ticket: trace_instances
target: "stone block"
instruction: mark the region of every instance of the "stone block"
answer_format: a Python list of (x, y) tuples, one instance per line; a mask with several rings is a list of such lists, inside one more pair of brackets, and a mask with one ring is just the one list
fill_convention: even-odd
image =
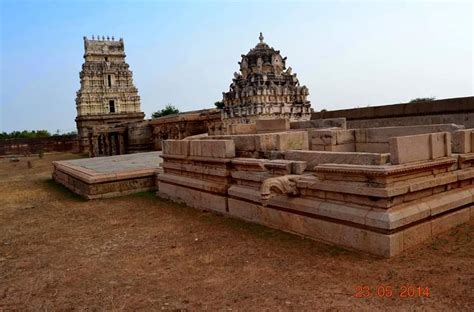
[(256, 121), (256, 129), (257, 133), (261, 133), (276, 132), (286, 131), (290, 129), (290, 121), (287, 119), (260, 119)]
[(293, 129), (298, 129), (321, 128), (339, 128), (346, 129), (346, 118), (330, 118), (326, 119), (321, 119), (305, 121), (296, 121), (290, 122), (290, 128)]
[(307, 168), (312, 171), (316, 165), (328, 163), (337, 164), (371, 165), (382, 165), (387, 163), (388, 158), (388, 154), (362, 153), (329, 152), (311, 151), (298, 151), (290, 150), (285, 153), (285, 159), (291, 160), (307, 161)]
[(423, 134), (442, 132), (453, 132), (460, 129), (460, 126), (453, 124), (434, 124), (432, 125), (401, 126), (393, 127), (388, 127), (372, 128), (360, 129), (356, 130), (356, 142), (363, 143), (379, 143), (388, 142), (391, 137), (409, 136)]
[(282, 175), (286, 175), (291, 173), (291, 161), (285, 160), (270, 160), (272, 161), (267, 161), (264, 163), (264, 167), (269, 171), (272, 173)]
[(367, 129), (355, 129), (354, 132), (355, 142), (358, 143), (367, 143)]
[(443, 157), (449, 157), (451, 154), (451, 139), (449, 133), (435, 133), (433, 134), (427, 134), (390, 138), (389, 142), (390, 148), (390, 158), (392, 164), (400, 164), (412, 162), (431, 160)]
[(311, 120), (312, 123), (314, 128), (331, 128), (335, 127), (339, 128), (346, 129), (346, 118), (326, 118), (328, 119), (323, 119)]
[(389, 143), (355, 143), (355, 151), (357, 152), (378, 153), (388, 153), (390, 152), (390, 148)]
[(353, 130), (336, 130), (336, 143), (339, 145), (343, 144), (354, 143), (355, 141), (355, 131)]
[(255, 136), (255, 147), (257, 151), (264, 151), (277, 150), (277, 140), (276, 135), (272, 134), (260, 134)]
[(197, 140), (193, 141), (186, 141), (190, 143), (190, 156), (208, 157), (217, 158), (231, 158), (235, 157), (235, 145), (233, 140)]
[(474, 138), (474, 133), (472, 129), (469, 129), (465, 130), (459, 130), (452, 133), (452, 152), (455, 153), (461, 153), (461, 154), (474, 152), (472, 142)]
[(469, 222), (470, 218), (470, 208), (464, 208), (464, 209), (442, 216), (438, 218), (433, 219), (431, 222), (432, 235), (437, 235), (457, 226), (464, 223)]
[[(460, 189), (456, 189), (449, 192), (440, 193), (435, 196), (426, 199), (425, 201), (431, 210), (431, 215), (433, 216), (444, 213), (450, 210), (457, 209), (462, 206), (467, 205), (473, 202), (472, 193), (467, 188), (466, 190)], [(474, 188), (471, 189), (474, 191)]]
[(228, 140), (229, 139), (233, 140), (235, 145), (235, 149), (238, 151), (249, 151), (251, 152), (256, 151), (256, 143), (255, 136), (253, 135), (237, 135), (233, 136), (229, 136)]
[(313, 144), (326, 145), (336, 145), (337, 143), (337, 138), (336, 131), (330, 130), (309, 130), (308, 133), (310, 139)]
[(323, 145), (315, 144), (311, 144), (310, 146), (310, 150), (319, 151), (325, 151), (325, 146)]
[(307, 162), (305, 161), (292, 161), (291, 164), (291, 173), (294, 174), (302, 174), (306, 168), (307, 166)]
[(433, 133), (430, 135), (431, 155), (431, 159), (434, 159), (451, 156), (452, 152), (451, 145), (451, 133), (447, 132), (442, 132), (440, 133)]
[(159, 191), (157, 192), (157, 196), (177, 202), (184, 203), (190, 207), (205, 210), (209, 210), (218, 212), (222, 213), (226, 213), (227, 209), (227, 197), (219, 195), (192, 189), (186, 187), (170, 184), (159, 180)]
[(264, 157), (263, 158), (271, 160), (280, 159), (284, 159), (284, 151), (264, 151), (260, 153), (263, 155), (260, 155)]
[(189, 141), (177, 140), (166, 140), (164, 141), (163, 142), (163, 154), (166, 155), (177, 155), (188, 156), (189, 154)]
[(347, 144), (329, 145), (324, 146), (324, 150), (326, 151), (343, 152), (355, 152), (355, 144), (353, 143), (349, 143)]
[(258, 223), (262, 224), (262, 209), (260, 205), (250, 203), (230, 198), (228, 199), (229, 207), (229, 214), (235, 217), (249, 221)]
[(228, 132), (230, 135), (247, 134), (253, 134), (257, 133), (256, 124), (252, 123), (250, 124), (232, 124), (228, 126)]
[(296, 121), (290, 122), (290, 129), (303, 129), (314, 128), (312, 121), (308, 120), (309, 121)]
[(280, 133), (276, 134), (276, 149), (281, 151), (290, 150), (309, 150), (308, 137), (308, 133), (305, 131), (296, 131), (290, 132)]
[(431, 228), (431, 224), (428, 222), (410, 227), (398, 233), (402, 236), (403, 248), (404, 251), (408, 249), (418, 245), (426, 241), (430, 241), (432, 237)]

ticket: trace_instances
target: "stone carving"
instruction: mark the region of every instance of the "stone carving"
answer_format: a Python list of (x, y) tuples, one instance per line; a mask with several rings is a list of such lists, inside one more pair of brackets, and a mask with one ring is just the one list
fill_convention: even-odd
[(309, 94), (307, 86), (301, 86), (296, 76), (290, 67), (286, 70), (286, 57), (282, 58), (279, 51), (270, 47), (263, 41), (264, 37), (260, 34), (259, 39), (260, 41), (255, 48), (250, 50), (248, 54), (242, 55), (242, 59), (239, 63), (241, 74), (235, 73), (233, 81), (228, 92), (223, 93), (224, 111), (224, 124), (253, 122), (255, 119), (282, 118), (293, 120), (310, 120), (310, 103), (307, 98)]
[(284, 175), (286, 176), (273, 177), (265, 180), (262, 184), (260, 190), (262, 203), (265, 207), (267, 201), (276, 194), (285, 194), (294, 196), (299, 195), (299, 191), (296, 185), (296, 181), (302, 176), (296, 175)]
[(118, 40), (97, 36), (97, 39), (84, 37), (85, 60), (80, 73), (80, 89), (77, 93), (76, 102), (77, 116), (76, 120), (78, 131), (81, 141), (80, 145), (82, 153), (90, 151), (90, 139), (92, 127), (100, 125), (113, 124), (120, 122), (138, 121), (143, 120), (144, 114), (140, 108), (140, 99), (138, 91), (133, 82), (132, 74), (125, 60), (124, 43), (122, 39)]

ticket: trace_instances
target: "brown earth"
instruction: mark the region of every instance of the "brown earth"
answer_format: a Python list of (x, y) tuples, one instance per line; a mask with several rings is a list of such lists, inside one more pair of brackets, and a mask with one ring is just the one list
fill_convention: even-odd
[[(315, 310), (470, 310), (474, 310), (474, 222), (454, 229), (434, 241), (392, 259), (384, 259), (320, 243), (256, 225), (189, 208), (156, 198), (153, 193), (144, 193), (115, 199), (84, 201), (50, 180), (52, 170), (51, 161), (78, 157), (70, 154), (49, 154), (42, 159), (30, 157), (33, 168), (28, 169), (26, 157), (15, 163), (0, 158), (0, 310), (236, 310), (245, 311), (278, 310), (302, 311)], [(400, 287), (411, 286), (429, 288), (429, 296), (400, 297)], [(354, 297), (357, 286), (370, 286), (371, 296), (363, 299)], [(377, 297), (376, 289), (381, 285), (392, 287), (392, 297)]]

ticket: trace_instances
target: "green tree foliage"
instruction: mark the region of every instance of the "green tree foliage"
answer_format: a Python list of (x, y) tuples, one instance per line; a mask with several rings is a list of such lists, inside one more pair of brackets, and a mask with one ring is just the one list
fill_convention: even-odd
[(216, 101), (214, 104), (216, 108), (221, 109), (225, 108), (224, 107), (224, 102), (220, 101)]
[(171, 104), (169, 104), (165, 106), (165, 108), (159, 111), (152, 113), (152, 118), (157, 118), (162, 117), (168, 115), (174, 114), (178, 114), (179, 113), (179, 109), (178, 109), (174, 106)]
[(22, 131), (13, 131), (9, 133), (5, 132), (0, 133), (0, 139), (25, 138), (32, 138), (45, 137), (49, 137), (52, 135), (46, 130), (34, 130), (32, 131), (24, 130)]
[(426, 97), (424, 98), (416, 98), (409, 101), (409, 103), (417, 103), (422, 102), (433, 101), (437, 98), (433, 97)]

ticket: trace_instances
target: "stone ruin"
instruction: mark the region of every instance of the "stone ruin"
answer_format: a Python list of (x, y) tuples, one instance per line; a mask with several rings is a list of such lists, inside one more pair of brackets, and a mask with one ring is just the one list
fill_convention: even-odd
[[(465, 125), (472, 128), (472, 97), (462, 101), (454, 108), (428, 104), (432, 116), (423, 116), (427, 109), (419, 109), (420, 105), (394, 105), (389, 111), (398, 111), (391, 127), (372, 127), (392, 121), (392, 114), (382, 114), (386, 108), (371, 108), (357, 113), (333, 112), (333, 118), (322, 119), (323, 112), (311, 115), (307, 88), (302, 86), (279, 52), (264, 43), (262, 34), (257, 46), (241, 58), (240, 73), (235, 73), (229, 92), (223, 93), (224, 111), (207, 110), (169, 116), (149, 121), (143, 121), (137, 89), (133, 85), (131, 72), (125, 61), (123, 40), (85, 39), (85, 61), (81, 75), (81, 86), (76, 99), (78, 114), (76, 119), (82, 148), (93, 156), (114, 155), (112, 163), (105, 159), (78, 160), (54, 162), (53, 178), (81, 196), (91, 199), (117, 196), (155, 188), (158, 196), (187, 204), (191, 207), (212, 211), (334, 244), (386, 257), (394, 256), (474, 217), (474, 129), (463, 129)], [(162, 148), (161, 159), (160, 152), (125, 155), (120, 154)], [(346, 121), (341, 115), (354, 117)], [(443, 120), (436, 124), (431, 120)]]
[(442, 232), (467, 221), (474, 216), (474, 166), (474, 130), (453, 124), (355, 129), (345, 129), (345, 119), (336, 119), (293, 122), (284, 119), (270, 120), (259, 120), (254, 124), (230, 125), (229, 135), (223, 135), (164, 141), (162, 156), (162, 172), (157, 175), (157, 195), (195, 208), (212, 211), (334, 244), (386, 257), (391, 257), (432, 238)]

